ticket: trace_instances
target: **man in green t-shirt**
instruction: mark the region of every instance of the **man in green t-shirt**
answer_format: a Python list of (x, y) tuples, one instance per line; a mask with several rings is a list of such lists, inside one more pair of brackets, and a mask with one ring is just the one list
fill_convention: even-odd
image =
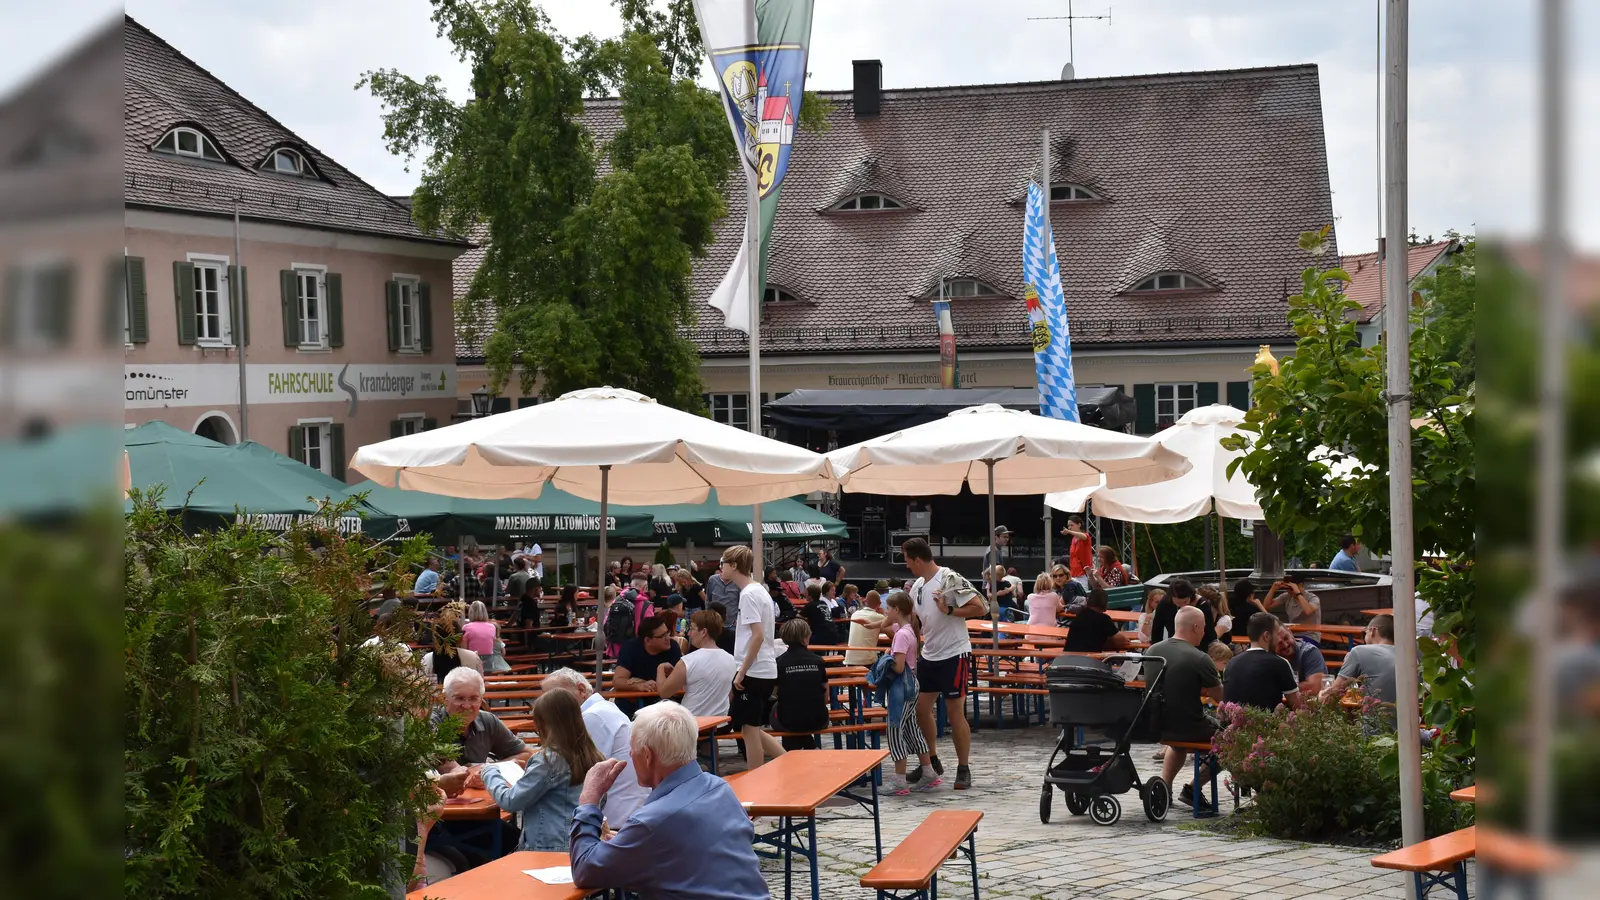
[[(1165, 661), (1162, 677), (1162, 741), (1209, 742), (1217, 729), (1217, 722), (1206, 713), (1200, 698), (1207, 696), (1220, 702), (1223, 694), (1222, 682), (1209, 655), (1197, 647), (1204, 637), (1206, 621), (1203, 611), (1194, 605), (1178, 608), (1174, 624), (1174, 636), (1149, 648), (1144, 655), (1158, 657)], [(1168, 747), (1164, 758), (1163, 779), (1170, 785), (1188, 757), (1186, 751)]]

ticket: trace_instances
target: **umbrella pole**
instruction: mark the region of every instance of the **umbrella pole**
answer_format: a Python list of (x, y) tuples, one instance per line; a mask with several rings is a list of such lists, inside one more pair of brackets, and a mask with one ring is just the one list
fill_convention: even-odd
[(1224, 517), (1218, 512), (1216, 517), (1217, 521), (1217, 537), (1219, 577), (1219, 588), (1226, 597), (1228, 591), (1227, 569), (1225, 555), (1225, 538), (1226, 534)]
[(994, 472), (995, 461), (988, 458), (985, 462), (987, 472), (989, 532), (991, 536), (989, 564), (986, 568), (985, 577), (989, 587), (988, 603), (992, 627), (992, 647), (998, 651), (998, 603), (996, 598), (997, 586), (994, 580), (993, 567), (999, 564), (1000, 556), (995, 536), (996, 522)]
[[(605, 568), (608, 551), (608, 498), (610, 465), (601, 465), (600, 470), (601, 488), (599, 532), (599, 558), (597, 569), (599, 575), (598, 600), (603, 606)], [(600, 694), (603, 690), (604, 625), (602, 621), (597, 627), (595, 646), (596, 657), (595, 668), (595, 691)], [(581, 572), (575, 571), (575, 581), (581, 581)]]

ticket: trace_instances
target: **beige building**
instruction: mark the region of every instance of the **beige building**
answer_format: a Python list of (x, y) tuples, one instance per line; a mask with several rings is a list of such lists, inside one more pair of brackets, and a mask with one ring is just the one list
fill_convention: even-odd
[(124, 420), (131, 425), (157, 419), (226, 443), (251, 439), (342, 479), (350, 453), (363, 444), (448, 423), (456, 407), (451, 262), (471, 245), (449, 237), (425, 233), (413, 225), (408, 207), (376, 191), (131, 19), (126, 20), (127, 112)]

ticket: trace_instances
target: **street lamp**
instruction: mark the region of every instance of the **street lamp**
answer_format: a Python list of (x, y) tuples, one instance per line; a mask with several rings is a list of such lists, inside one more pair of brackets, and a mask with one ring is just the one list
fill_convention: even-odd
[(491, 407), (491, 394), (485, 389), (481, 388), (470, 393), (471, 401), (472, 417), (477, 418), (489, 415)]

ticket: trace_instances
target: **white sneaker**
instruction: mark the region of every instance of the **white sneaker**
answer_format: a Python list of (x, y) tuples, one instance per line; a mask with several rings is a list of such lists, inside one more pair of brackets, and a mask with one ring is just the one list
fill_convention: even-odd
[(925, 779), (914, 786), (912, 790), (916, 792), (927, 792), (943, 784), (942, 777), (936, 776), (931, 779)]

